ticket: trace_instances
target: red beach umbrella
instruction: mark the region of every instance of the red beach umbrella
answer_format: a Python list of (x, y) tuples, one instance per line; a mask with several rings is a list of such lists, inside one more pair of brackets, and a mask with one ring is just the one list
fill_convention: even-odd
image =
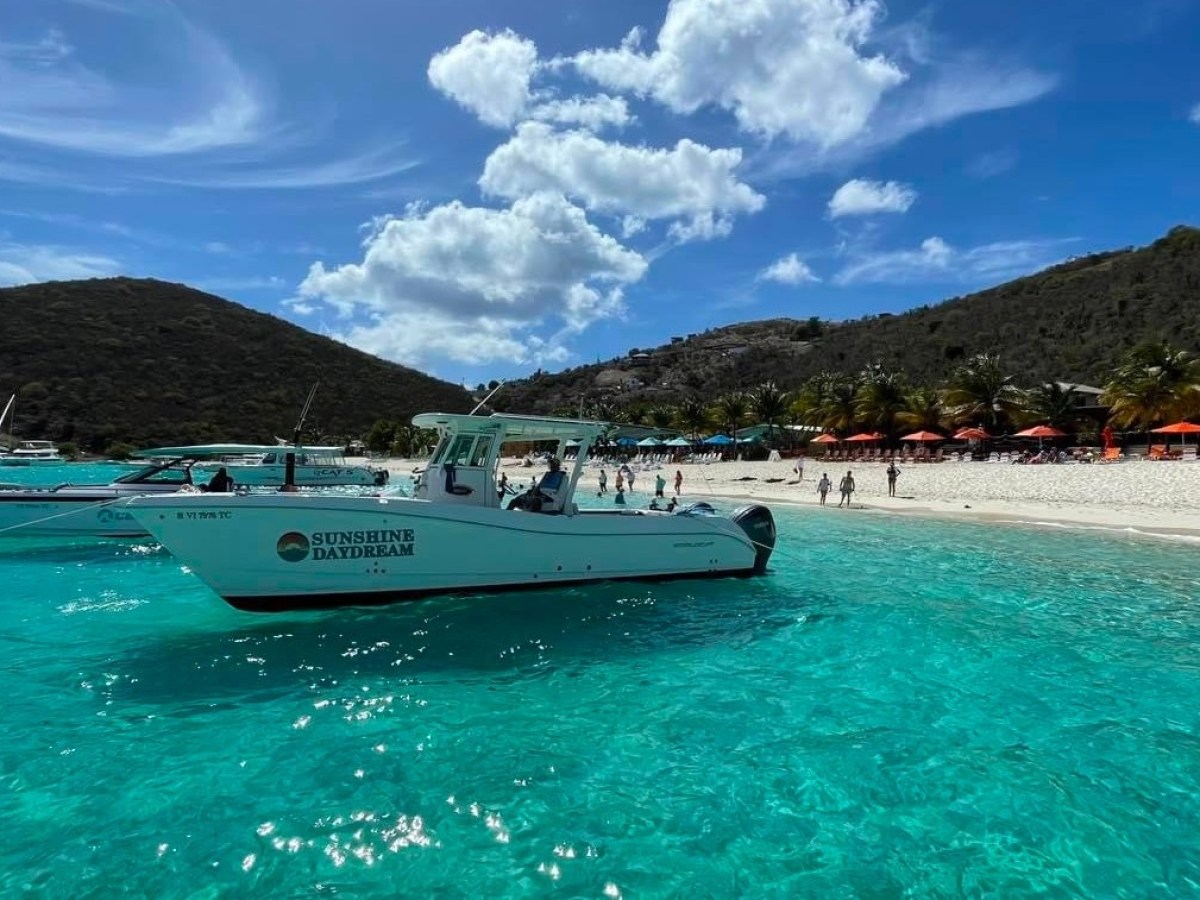
[(1153, 433), (1186, 435), (1200, 433), (1200, 425), (1194, 424), (1186, 421), (1182, 421), (1151, 430)]
[(863, 432), (852, 436), (846, 439), (847, 442), (871, 442), (881, 440), (883, 435), (876, 433), (867, 433)]
[(829, 444), (838, 443), (840, 439), (838, 439), (834, 434), (824, 433), (811, 440), (811, 443), (820, 444)]
[(922, 430), (904, 436), (900, 439), (903, 441), (926, 442), (933, 442), (945, 440), (945, 436), (931, 431)]

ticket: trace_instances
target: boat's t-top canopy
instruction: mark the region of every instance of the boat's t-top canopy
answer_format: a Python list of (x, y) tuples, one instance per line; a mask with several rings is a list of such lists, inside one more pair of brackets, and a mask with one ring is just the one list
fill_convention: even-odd
[(475, 416), (463, 414), (421, 413), (413, 417), (412, 424), (421, 428), (436, 429), (442, 433), (486, 435), (498, 436), (501, 443), (508, 441), (564, 441), (574, 439), (586, 446), (609, 429), (608, 423), (590, 420), (503, 414), (493, 414), (489, 416)]
[(214, 444), (153, 448), (137, 451), (134, 455), (139, 458), (159, 458), (163, 457), (201, 459), (229, 456), (250, 456), (268, 453), (342, 453), (341, 446), (310, 446), (296, 447), (292, 446), (243, 444), (232, 444)]

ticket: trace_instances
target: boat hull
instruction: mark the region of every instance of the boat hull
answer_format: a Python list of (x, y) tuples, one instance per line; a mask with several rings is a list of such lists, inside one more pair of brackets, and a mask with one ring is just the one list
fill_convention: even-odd
[(393, 601), (447, 593), (487, 591), (620, 579), (644, 579), (749, 574), (762, 569), (760, 549), (734, 521), (722, 517), (678, 515), (631, 510), (587, 511), (570, 516), (470, 507), (455, 508), (405, 497), (338, 498), (296, 494), (223, 497), (188, 495), (135, 498), (127, 509), (158, 540), (232, 606), (252, 610), (300, 609)]

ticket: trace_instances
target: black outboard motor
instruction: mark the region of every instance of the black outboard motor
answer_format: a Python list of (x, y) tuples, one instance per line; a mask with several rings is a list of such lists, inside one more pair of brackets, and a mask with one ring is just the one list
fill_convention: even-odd
[(761, 574), (765, 572), (770, 557), (775, 546), (777, 535), (776, 528), (772, 513), (766, 506), (755, 504), (740, 508), (732, 515), (732, 519), (746, 534), (755, 545), (756, 551), (754, 570), (755, 574)]

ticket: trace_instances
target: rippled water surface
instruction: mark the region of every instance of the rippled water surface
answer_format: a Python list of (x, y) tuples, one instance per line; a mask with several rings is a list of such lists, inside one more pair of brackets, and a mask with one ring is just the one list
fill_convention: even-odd
[(230, 610), (155, 544), (127, 542), (58, 543), (18, 539), (0, 543), (2, 689), (0, 896), (203, 896), (497, 896), (551, 893), (564, 896), (1176, 896), (1200, 893), (1200, 572), (1193, 546), (1054, 531), (902, 519), (836, 510), (776, 510), (783, 538), (770, 575), (761, 579), (604, 585), (301, 615), (253, 616)]

